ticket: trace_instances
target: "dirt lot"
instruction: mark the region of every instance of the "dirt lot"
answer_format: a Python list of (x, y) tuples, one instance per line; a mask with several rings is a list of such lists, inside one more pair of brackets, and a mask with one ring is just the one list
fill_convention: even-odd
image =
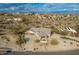
[[(53, 34), (48, 40), (48, 41), (47, 45), (46, 45), (42, 43), (35, 43), (35, 38), (30, 39), (28, 43), (26, 44), (25, 45), (24, 49), (25, 47), (25, 51), (29, 51), (38, 52), (42, 52), (55, 51), (61, 51), (70, 50), (79, 49), (79, 45), (78, 47), (79, 43), (74, 41), (70, 40), (63, 39), (61, 38), (62, 36), (58, 34)], [(52, 41), (50, 40), (54, 39), (58, 41), (59, 43), (56, 45), (51, 45), (50, 41)], [(79, 38), (67, 36), (65, 37), (74, 38), (76, 40), (78, 40)]]

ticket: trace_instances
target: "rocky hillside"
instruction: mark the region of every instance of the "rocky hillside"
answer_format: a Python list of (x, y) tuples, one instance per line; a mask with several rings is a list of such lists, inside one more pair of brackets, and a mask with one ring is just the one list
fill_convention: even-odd
[(39, 27), (50, 27), (55, 26), (53, 27), (61, 28), (67, 26), (68, 28), (68, 26), (72, 27), (76, 29), (75, 26), (79, 25), (79, 15), (75, 15), (65, 14), (31, 14), (33, 15), (28, 15), (27, 14), (26, 19), (28, 19), (29, 23), (29, 25)]
[[(19, 32), (23, 32), (27, 30), (32, 27), (41, 27), (54, 28), (54, 27), (60, 30), (61, 29), (65, 27), (70, 27), (78, 31), (79, 31), (79, 15), (71, 14), (33, 14), (35, 13), (29, 14), (15, 14), (11, 13), (13, 14), (7, 14), (9, 13), (5, 14), (7, 13), (1, 13), (0, 16), (0, 28), (3, 28), (1, 27), (9, 29), (16, 32), (15, 33), (18, 31)], [(22, 19), (20, 21), (16, 20), (13, 19), (15, 18), (17, 18)], [(2, 23), (3, 21), (4, 25)]]

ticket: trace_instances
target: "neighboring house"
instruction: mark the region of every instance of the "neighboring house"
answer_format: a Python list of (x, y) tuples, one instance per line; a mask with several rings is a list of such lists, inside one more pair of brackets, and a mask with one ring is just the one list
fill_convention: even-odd
[(7, 21), (11, 21), (13, 19), (7, 19)]
[(20, 18), (15, 18), (11, 19), (9, 18), (6, 20), (11, 21), (11, 20), (18, 21), (22, 21), (22, 19)]
[(24, 38), (27, 39), (27, 38), (31, 39), (35, 38), (40, 40), (41, 39), (46, 39), (50, 37), (51, 35), (51, 29), (47, 28), (31, 28), (29, 31), (25, 32)]
[(77, 35), (77, 31), (69, 27), (65, 27), (62, 31), (62, 28), (61, 31), (66, 32), (68, 32), (68, 35), (73, 35), (74, 37), (76, 33)]
[(17, 21), (21, 21), (23, 19), (19, 18), (13, 18), (13, 20)]
[(61, 30), (67, 32), (77, 33), (77, 31), (69, 27), (65, 27), (65, 29)]

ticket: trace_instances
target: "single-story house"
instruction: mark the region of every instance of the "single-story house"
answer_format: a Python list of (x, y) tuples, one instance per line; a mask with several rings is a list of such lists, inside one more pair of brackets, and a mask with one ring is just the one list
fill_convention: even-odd
[(6, 20), (11, 21), (11, 20), (18, 21), (22, 21), (22, 19), (20, 18), (12, 18), (14, 19), (9, 18)]
[(32, 39), (34, 38), (35, 40), (35, 38), (40, 40), (41, 39), (46, 39), (50, 37), (51, 35), (51, 29), (47, 28), (32, 28), (28, 31), (26, 31), (24, 35), (24, 39), (29, 39), (27, 38)]
[(78, 32), (70, 27), (64, 27), (66, 28), (62, 29), (62, 31), (69, 32), (76, 33)]
[(71, 28), (72, 27), (66, 27), (63, 29), (61, 29), (61, 31), (69, 33), (67, 34), (73, 36), (77, 35), (77, 31), (76, 30)]
[(13, 20), (18, 21), (22, 21), (22, 19), (20, 18), (13, 18)]

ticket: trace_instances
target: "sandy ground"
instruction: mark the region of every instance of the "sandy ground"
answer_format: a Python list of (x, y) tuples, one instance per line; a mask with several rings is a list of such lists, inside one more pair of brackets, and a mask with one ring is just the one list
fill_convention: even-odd
[(4, 36), (8, 37), (10, 40), (8, 43), (4, 38), (4, 40), (0, 38), (0, 48), (6, 48), (4, 49), (9, 48), (13, 50), (11, 51), (22, 51), (22, 48), (15, 44), (17, 43), (15, 42), (17, 38), (18, 37), (13, 34), (8, 34)]
[[(48, 45), (46, 47), (44, 44), (40, 43), (35, 43), (35, 37), (34, 37), (30, 40), (29, 41), (24, 47), (25, 49), (25, 51), (29, 51), (38, 52), (43, 52), (56, 51), (61, 51), (70, 50), (79, 49), (79, 47), (77, 46), (79, 43), (69, 40), (59, 38), (63, 36), (59, 35), (60, 34), (54, 34), (47, 40), (51, 41), (49, 40), (54, 39), (58, 40), (59, 44), (57, 45), (51, 45), (48, 41)], [(74, 37), (70, 37), (70, 38), (74, 38), (74, 39), (78, 40), (79, 38)], [(71, 45), (70, 42), (74, 43)], [(66, 41), (66, 43), (63, 42)], [(69, 37), (69, 36), (68, 35), (68, 37)], [(35, 49), (35, 50), (34, 51), (34, 49)]]
[[(35, 36), (30, 39), (26, 44), (22, 44), (22, 46), (21, 47), (15, 44), (16, 38), (16, 36), (14, 35), (6, 35), (10, 38), (10, 42), (6, 43), (7, 42), (2, 40), (0, 43), (0, 47), (6, 47), (7, 49), (7, 47), (12, 49), (12, 51), (26, 51), (39, 52), (48, 52), (53, 51), (51, 52), (56, 51), (65, 51), (70, 50), (79, 49), (79, 46), (76, 45), (79, 45), (79, 43), (74, 41), (63, 39), (59, 37), (62, 37), (62, 35), (57, 34), (53, 34), (49, 39), (48, 37), (48, 41), (47, 45), (46, 45), (42, 43), (35, 43), (35, 41), (37, 38)], [(51, 39), (55, 39), (60, 43), (57, 45), (51, 45), (50, 43)], [(72, 38), (76, 40), (79, 40), (79, 38), (67, 36), (68, 37)], [(74, 43), (71, 45), (70, 42)], [(63, 42), (66, 41), (66, 43)], [(1, 39), (0, 38), (0, 40), (1, 40)]]

